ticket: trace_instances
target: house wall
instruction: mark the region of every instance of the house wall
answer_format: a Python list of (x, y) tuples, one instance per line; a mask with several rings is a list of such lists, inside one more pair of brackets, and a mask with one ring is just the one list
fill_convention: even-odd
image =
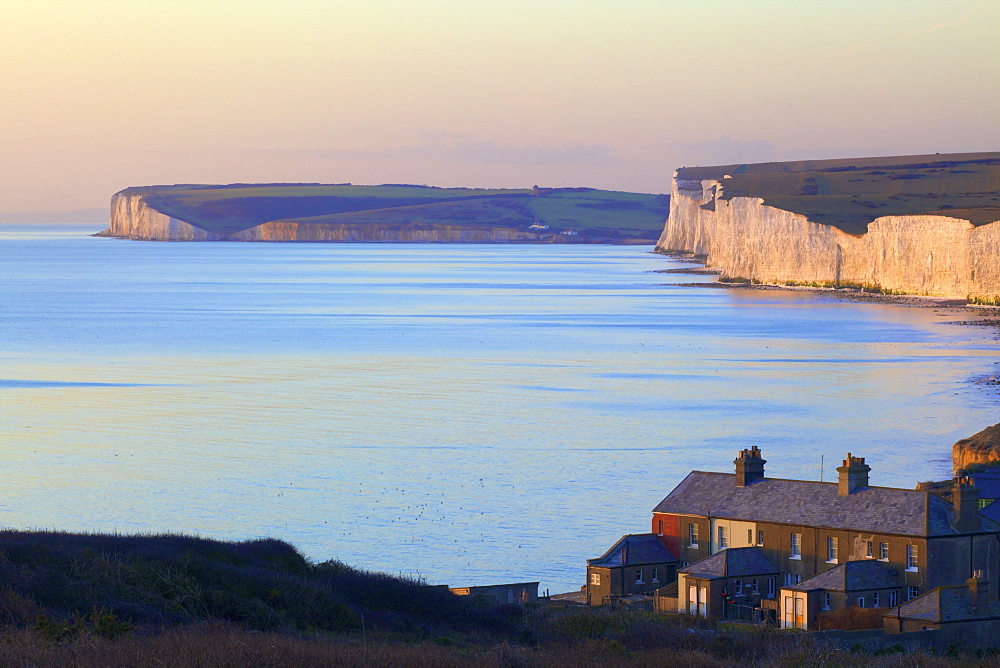
[(673, 555), (679, 557), (681, 549), (680, 530), (679, 516), (664, 514), (654, 513), (651, 523), (651, 532), (659, 535), (661, 541), (666, 549)]
[[(752, 522), (712, 518), (710, 521), (712, 539), (710, 547), (712, 555), (720, 550), (718, 538), (718, 531), (720, 527), (725, 529), (727, 537), (727, 547), (745, 547), (754, 545), (756, 538), (756, 524)], [(748, 531), (751, 532), (754, 538), (748, 543)]]
[[(606, 567), (587, 566), (587, 601), (589, 605), (602, 605), (608, 597), (620, 591), (620, 569), (614, 569)], [(592, 583), (594, 574), (600, 575), (600, 583), (596, 585)], [(617, 583), (615, 577), (617, 574)]]
[(678, 574), (678, 611), (684, 613), (689, 612), (690, 596), (690, 590), (692, 586), (705, 589), (705, 593), (707, 597), (706, 604), (707, 616), (711, 618), (722, 618), (724, 610), (723, 588), (726, 582), (722, 579), (708, 579), (692, 577), (683, 574)]
[(928, 539), (928, 560), (935, 566), (928, 574), (926, 591), (936, 587), (964, 584), (974, 570), (981, 570), (984, 578), (988, 581), (988, 592), (995, 598), (1000, 598), (1000, 542), (996, 534), (977, 534), (973, 535), (939, 537)]
[[(710, 556), (710, 539), (712, 527), (708, 518), (704, 517), (654, 513), (652, 523), (654, 533), (658, 532), (658, 521), (663, 520), (665, 534), (661, 539), (666, 547), (683, 563), (694, 563)], [(688, 540), (688, 526), (691, 522), (698, 526), (699, 539), (698, 548), (691, 547)], [(667, 535), (668, 527), (672, 531), (672, 535)]]

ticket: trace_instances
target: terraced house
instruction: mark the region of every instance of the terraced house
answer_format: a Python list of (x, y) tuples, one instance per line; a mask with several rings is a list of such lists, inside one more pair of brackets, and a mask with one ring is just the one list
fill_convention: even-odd
[(838, 471), (837, 483), (765, 478), (762, 452), (756, 447), (739, 452), (734, 473), (692, 472), (653, 510), (652, 527), (667, 550), (678, 558), (678, 610), (710, 617), (734, 616), (741, 610), (770, 615), (784, 627), (816, 628), (819, 614), (848, 606), (892, 608), (939, 587), (963, 585), (977, 571), (995, 598), (1000, 572), (1000, 523), (979, 514), (978, 489), (965, 481), (956, 482), (952, 504), (926, 491), (869, 486), (869, 465), (849, 453)]

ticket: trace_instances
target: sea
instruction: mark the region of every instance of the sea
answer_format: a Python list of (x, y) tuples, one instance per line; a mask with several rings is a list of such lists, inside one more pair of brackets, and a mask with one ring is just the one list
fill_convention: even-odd
[(998, 387), (982, 381), (1000, 373), (996, 329), (958, 324), (961, 316), (942, 309), (850, 302), (814, 292), (750, 290), (704, 286), (713, 277), (661, 272), (695, 265), (635, 246), (198, 243), (154, 243), (91, 237), (101, 225), (2, 225), (0, 240), (0, 528), (132, 533), (178, 532), (228, 540), (274, 537), (290, 542), (314, 562), (329, 560), (452, 586), (538, 581), (553, 594), (581, 587), (587, 559), (599, 557), (623, 534), (650, 531), (651, 510), (690, 470), (731, 471), (739, 449), (760, 446), (769, 477), (833, 480), (845, 452), (868, 458), (873, 484), (911, 488), (921, 480), (950, 478), (950, 445), (1000, 420)]

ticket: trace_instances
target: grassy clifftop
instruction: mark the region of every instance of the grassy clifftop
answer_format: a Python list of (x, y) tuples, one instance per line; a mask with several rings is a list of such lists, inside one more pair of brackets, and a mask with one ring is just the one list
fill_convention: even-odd
[(723, 200), (738, 197), (761, 197), (767, 205), (805, 215), (810, 221), (834, 226), (852, 234), (865, 234), (868, 224), (878, 217), (892, 215), (944, 215), (966, 220), (977, 226), (1000, 220), (1000, 152), (763, 163), (686, 168), (678, 169), (678, 178), (688, 180), (717, 179), (723, 182)]
[(404, 185), (359, 186), (348, 184), (235, 184), (224, 186), (188, 185), (134, 187), (122, 191), (122, 195), (142, 195), (148, 206), (160, 212), (210, 232), (227, 235), (270, 222), (402, 225), (406, 224), (459, 225), (524, 228), (537, 224), (546, 225), (554, 232), (573, 230), (586, 240), (587, 236), (655, 239), (669, 211), (669, 196), (596, 190), (587, 188), (526, 189), (522, 190), (447, 188)]
[[(862, 666), (882, 664), (888, 657), (832, 648), (806, 634), (723, 624), (684, 616), (613, 609), (511, 605), (489, 606), (473, 597), (453, 596), (447, 589), (397, 577), (355, 569), (338, 562), (311, 563), (289, 545), (273, 538), (230, 543), (178, 535), (136, 536), (0, 531), (0, 665), (101, 665), (114, 666), (169, 665), (295, 666), (299, 665), (524, 666), (605, 665), (789, 666), (812, 665)], [(996, 654), (963, 654), (956, 650), (952, 659), (899, 649), (894, 665), (963, 666), (995, 665)]]

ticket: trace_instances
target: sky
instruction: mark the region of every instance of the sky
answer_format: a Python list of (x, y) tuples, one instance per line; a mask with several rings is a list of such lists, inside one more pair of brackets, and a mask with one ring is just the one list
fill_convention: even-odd
[(641, 192), (667, 192), (676, 167), (777, 160), (1000, 150), (1000, 3), (993, 0), (736, 0), (363, 0), (1, 0), (0, 5), (0, 213), (105, 208), (115, 191), (135, 185), (244, 182), (401, 183), (478, 187), (582, 186)]

